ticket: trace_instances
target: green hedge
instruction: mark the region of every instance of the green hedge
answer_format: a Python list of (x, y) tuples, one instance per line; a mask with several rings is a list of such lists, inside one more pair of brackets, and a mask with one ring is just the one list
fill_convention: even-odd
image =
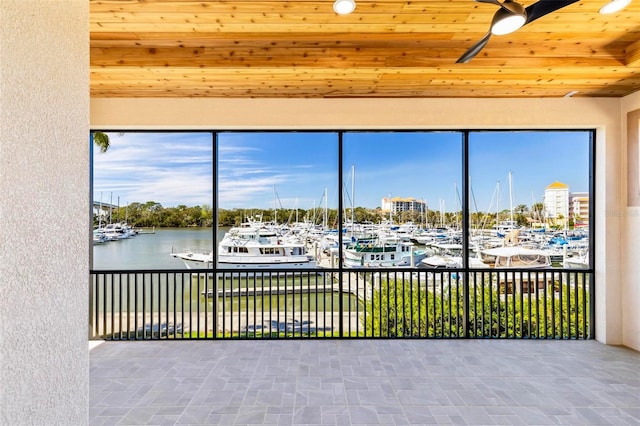
[(506, 292), (488, 280), (469, 284), (469, 312), (465, 331), (464, 298), (464, 281), (451, 274), (451, 279), (436, 288), (401, 279), (381, 281), (366, 304), (366, 309), (361, 319), (367, 337), (434, 337), (515, 338), (586, 339), (591, 337), (589, 333), (590, 317), (590, 297), (587, 285), (583, 286), (582, 274), (569, 275), (571, 281), (546, 283), (534, 292)]

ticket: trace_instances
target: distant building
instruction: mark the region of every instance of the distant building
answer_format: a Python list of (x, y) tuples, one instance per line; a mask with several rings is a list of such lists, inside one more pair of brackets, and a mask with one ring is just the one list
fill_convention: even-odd
[(590, 200), (588, 192), (574, 192), (569, 194), (570, 212), (569, 217), (573, 219), (575, 227), (584, 227), (589, 225), (589, 200)]
[(118, 208), (118, 206), (112, 204), (93, 201), (93, 213), (94, 217), (104, 219), (109, 217), (112, 212)]
[(387, 197), (383, 197), (381, 203), (382, 211), (388, 212), (397, 213), (408, 211), (413, 211), (423, 213), (426, 211), (426, 202), (423, 200), (418, 200), (412, 197), (407, 198), (395, 197), (391, 198)]
[(568, 220), (569, 216), (569, 186), (560, 182), (556, 181), (546, 187), (544, 195), (544, 209), (548, 220), (557, 224), (564, 224), (564, 220)]

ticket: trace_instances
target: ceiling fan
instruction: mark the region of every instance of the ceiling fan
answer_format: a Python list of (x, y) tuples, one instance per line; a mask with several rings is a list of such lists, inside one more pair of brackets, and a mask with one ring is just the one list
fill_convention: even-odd
[(499, 8), (493, 16), (489, 31), (476, 43), (463, 54), (455, 63), (467, 63), (472, 59), (483, 49), (490, 39), (491, 35), (503, 35), (508, 34), (537, 19), (548, 14), (578, 1), (579, 0), (539, 0), (526, 8), (522, 5), (513, 0), (504, 0), (502, 3), (497, 0), (475, 0), (476, 2), (489, 3), (499, 6)]

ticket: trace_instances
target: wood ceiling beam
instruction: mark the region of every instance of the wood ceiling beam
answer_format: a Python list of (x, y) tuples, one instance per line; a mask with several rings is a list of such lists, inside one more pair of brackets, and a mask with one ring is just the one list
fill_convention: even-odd
[[(469, 41), (473, 42), (485, 34), (486, 27), (479, 31), (454, 32), (446, 30), (438, 32), (335, 33), (317, 32), (290, 32), (286, 33), (276, 32), (269, 33), (263, 32), (256, 33), (204, 32), (90, 32), (91, 47), (134, 47), (138, 46), (161, 47), (205, 47), (209, 46), (269, 44), (300, 46), (320, 46), (336, 44), (342, 45), (373, 46), (409, 46), (445, 40)], [(568, 42), (580, 45), (627, 45), (637, 40), (637, 33), (631, 32), (614, 33), (607, 36), (585, 32), (567, 32), (566, 28), (560, 31), (556, 28), (552, 33), (537, 33), (533, 39), (531, 34), (519, 31), (509, 35), (508, 40), (514, 42), (527, 42), (534, 44), (541, 42)], [(491, 40), (494, 42), (505, 38), (497, 36)]]
[(628, 46), (625, 50), (626, 55), (625, 58), (625, 62), (626, 66), (631, 67), (640, 67), (640, 40), (637, 41)]
[[(459, 56), (467, 49), (463, 43), (452, 43), (448, 46), (394, 50), (388, 49), (336, 47), (332, 48), (314, 48), (294, 49), (273, 47), (253, 48), (242, 47), (228, 48), (90, 48), (90, 65), (94, 67), (109, 67), (122, 66), (191, 68), (228, 67), (333, 67), (340, 68), (363, 67), (430, 67), (451, 66), (456, 62), (451, 56)], [(489, 46), (469, 64), (459, 64), (458, 67), (471, 68), (492, 66), (524, 68), (535, 67), (589, 66), (612, 67), (624, 66), (624, 53), (620, 50), (618, 59), (605, 51), (579, 50), (572, 46), (563, 47), (545, 46), (541, 45), (533, 49), (528, 46)]]
[[(545, 88), (524, 89), (516, 91), (508, 88), (485, 88), (465, 89), (446, 87), (421, 90), (415, 88), (401, 92), (382, 90), (376, 87), (359, 88), (351, 87), (341, 89), (329, 88), (320, 88), (316, 86), (305, 91), (297, 87), (282, 88), (276, 87), (270, 89), (258, 88), (224, 88), (219, 90), (205, 89), (195, 91), (190, 88), (164, 90), (158, 87), (148, 88), (134, 88), (130, 90), (109, 90), (91, 89), (91, 97), (155, 97), (159, 98), (184, 97), (205, 97), (209, 98), (214, 97), (222, 98), (233, 97), (268, 98), (357, 98), (361, 97), (390, 98), (526, 98), (534, 97), (539, 98), (561, 98), (567, 93), (567, 89), (553, 90)], [(618, 89), (603, 89), (587, 90), (574, 97), (621, 97), (629, 94), (625, 88)]]
[[(250, 22), (239, 22), (231, 20), (227, 24), (207, 23), (192, 23), (179, 25), (175, 24), (162, 25), (154, 22), (142, 22), (138, 24), (131, 24), (118, 22), (89, 24), (91, 33), (110, 32), (186, 32), (201, 33), (205, 32), (232, 33), (271, 33), (275, 32), (292, 33), (304, 32), (317, 33), (340, 33), (344, 34), (355, 33), (438, 33), (446, 32), (465, 33), (473, 32), (479, 34), (487, 31), (489, 26), (488, 21), (463, 21), (451, 23), (414, 23), (416, 24), (378, 22), (372, 23), (362, 22), (347, 24), (334, 21), (327, 23), (304, 23), (294, 24), (268, 23), (258, 24)], [(558, 29), (558, 24), (554, 22), (536, 22), (521, 31), (534, 37), (538, 34), (552, 33)], [(626, 22), (605, 22), (598, 26), (600, 31), (612, 34), (622, 34), (630, 29)], [(588, 28), (575, 29), (579, 32), (589, 32)], [(576, 26), (580, 24), (576, 23), (567, 25)]]

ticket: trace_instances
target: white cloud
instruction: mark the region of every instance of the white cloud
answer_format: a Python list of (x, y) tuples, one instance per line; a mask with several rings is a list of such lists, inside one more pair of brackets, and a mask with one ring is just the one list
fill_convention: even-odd
[(213, 185), (212, 181), (213, 165), (213, 149), (210, 134), (194, 133), (127, 133), (121, 136), (117, 134), (110, 134), (111, 146), (108, 153), (94, 153), (94, 199), (98, 199), (102, 193), (103, 201), (108, 202), (112, 195), (114, 200), (120, 197), (121, 203), (156, 201), (167, 207), (181, 204), (192, 205), (213, 204)]

